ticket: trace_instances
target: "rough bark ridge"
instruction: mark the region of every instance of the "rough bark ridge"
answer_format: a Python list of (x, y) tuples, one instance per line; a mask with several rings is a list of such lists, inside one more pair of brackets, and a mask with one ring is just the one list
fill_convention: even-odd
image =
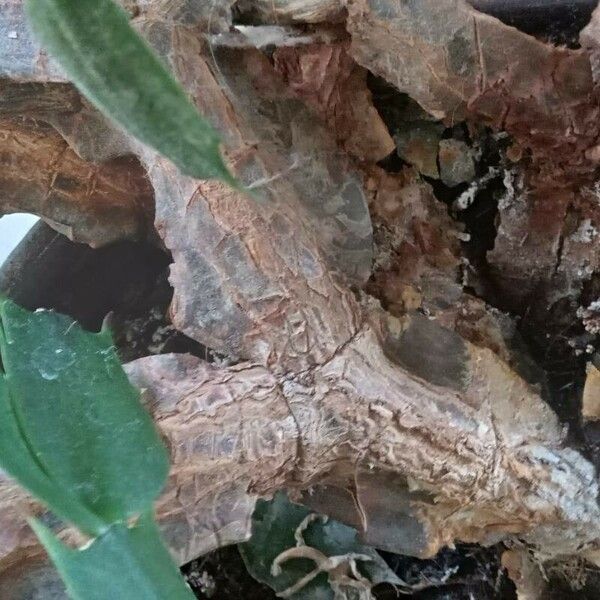
[(40, 122), (7, 121), (0, 121), (0, 138), (2, 142), (0, 181), (0, 213), (25, 212), (39, 215), (60, 232), (73, 240), (84, 242), (96, 247), (122, 239), (143, 239), (151, 235), (153, 214), (153, 191), (139, 162), (133, 157), (123, 157), (101, 164), (86, 161), (80, 158), (54, 129)]
[[(219, 184), (185, 178), (164, 159), (128, 139), (121, 154), (135, 153), (147, 170), (156, 203), (155, 228), (172, 255), (173, 323), (188, 336), (239, 361), (235, 366), (210, 365), (189, 356), (166, 355), (140, 359), (128, 367), (170, 445), (173, 461), (172, 480), (157, 509), (175, 553), (182, 562), (217, 546), (246, 538), (254, 499), (285, 487), (299, 492), (327, 485), (352, 497), (340, 516), (356, 524), (368, 542), (382, 548), (428, 557), (453, 540), (488, 542), (517, 537), (535, 546), (541, 557), (592, 553), (600, 543), (598, 487), (592, 465), (564, 443), (563, 429), (536, 389), (514, 372), (500, 317), (464, 293), (458, 279), (460, 231), (435, 202), (428, 187), (406, 171), (390, 175), (369, 164), (356, 165), (334, 142), (341, 141), (345, 149), (360, 147), (354, 131), (336, 118), (335, 96), (312, 97), (305, 108), (295, 95), (311, 89), (297, 66), (312, 55), (318, 76), (333, 64), (343, 72), (325, 77), (341, 95), (348, 73), (339, 46), (276, 52), (274, 62), (258, 50), (210, 47), (205, 36), (229, 29), (231, 2), (222, 2), (207, 14), (204, 2), (126, 2), (136, 25), (166, 58), (196, 103), (222, 133), (226, 157), (237, 175), (259, 198), (241, 195)], [(473, 10), (463, 2), (365, 0), (294, 2), (243, 0), (235, 10), (255, 22), (313, 23), (344, 18), (350, 37), (349, 53), (363, 66), (389, 80), (440, 119), (476, 118), (507, 131), (529, 152), (517, 168), (532, 189), (533, 201), (518, 197), (528, 212), (543, 204), (542, 192), (554, 168), (559, 169), (570, 203), (583, 202), (583, 187), (593, 184), (598, 108), (588, 53), (552, 48)], [(7, 598), (23, 598), (50, 575), (21, 515), (36, 508), (5, 479), (0, 484), (0, 590)], [(120, 139), (92, 110), (67, 96), (59, 111), (47, 110), (56, 100), (41, 93), (43, 111), (33, 98), (5, 127), (25, 129), (22, 119), (36, 112), (49, 147), (60, 131), (75, 162), (94, 157), (93, 134), (102, 130), (101, 141)], [(0, 61), (0, 74), (14, 82), (63, 80), (26, 35), (19, 0), (0, 0), (0, 57), (11, 51), (19, 61)], [(360, 290), (371, 276), (373, 217), (378, 249), (387, 248), (387, 259), (378, 253), (375, 266), (387, 290), (390, 313)], [(528, 64), (514, 63), (507, 47), (523, 45)], [(96, 161), (114, 156), (116, 145), (100, 144)], [(564, 238), (561, 256), (576, 256), (578, 246)], [(374, 109), (364, 111), (372, 129), (382, 125)], [(584, 260), (594, 273), (596, 254), (588, 248)], [(98, 206), (85, 207), (85, 194), (78, 209), (84, 216)], [(507, 265), (498, 264), (498, 271), (517, 281)], [(553, 229), (564, 225), (552, 207)], [(362, 87), (361, 100), (369, 108), (368, 91)], [(556, 253), (546, 240), (539, 248)], [(354, 154), (371, 162), (375, 156)]]

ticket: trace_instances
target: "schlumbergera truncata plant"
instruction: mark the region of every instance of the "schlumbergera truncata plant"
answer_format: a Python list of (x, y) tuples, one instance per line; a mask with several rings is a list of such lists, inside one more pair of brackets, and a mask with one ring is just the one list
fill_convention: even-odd
[[(598, 12), (587, 13), (588, 26), (560, 45), (539, 31), (526, 33), (484, 12), (486, 3), (462, 0), (124, 0), (0, 0), (0, 212), (32, 211), (63, 235), (98, 248), (123, 240), (143, 240), (170, 254), (170, 326), (206, 348), (206, 355), (151, 352), (121, 367), (108, 329), (92, 334), (56, 312), (26, 312), (7, 299), (1, 300), (0, 464), (7, 474), (0, 482), (0, 597), (25, 598), (45, 588), (44, 550), (32, 535), (28, 520), (75, 598), (192, 598), (157, 529), (180, 565), (225, 545), (238, 544), (249, 571), (284, 598), (373, 598), (373, 585), (386, 582), (407, 595), (424, 587), (395, 575), (375, 550), (424, 558), (458, 542), (503, 546), (503, 562), (521, 594), (532, 581), (545, 589), (539, 566), (570, 560), (598, 562), (600, 534), (595, 433), (600, 415), (596, 349), (600, 315), (599, 193)], [(34, 502), (8, 475), (13, 477), (44, 505)]]

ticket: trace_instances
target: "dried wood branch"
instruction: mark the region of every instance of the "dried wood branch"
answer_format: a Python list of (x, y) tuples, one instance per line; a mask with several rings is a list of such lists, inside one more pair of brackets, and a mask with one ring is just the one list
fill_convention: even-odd
[[(403, 237), (409, 284), (438, 281), (443, 296), (457, 266), (456, 241), (435, 231), (431, 215), (440, 223), (421, 188), (397, 195), (398, 179), (371, 172), (369, 181), (381, 194), (382, 205), (376, 206), (377, 192), (363, 189), (361, 178), (319, 121), (296, 100), (264, 54), (250, 49), (210, 49), (201, 38), (207, 24), (193, 15), (161, 22), (162, 39), (176, 74), (202, 110), (222, 133), (226, 154), (234, 171), (255, 192), (255, 198), (232, 191), (219, 184), (183, 178), (171, 164), (147, 149), (132, 145), (147, 169), (156, 198), (156, 228), (173, 257), (171, 281), (176, 291), (171, 311), (177, 327), (200, 342), (245, 361), (230, 367), (211, 366), (191, 357), (171, 355), (142, 359), (128, 367), (131, 379), (145, 391), (147, 402), (170, 445), (174, 465), (170, 485), (157, 509), (174, 551), (182, 562), (222, 544), (245, 539), (254, 499), (285, 487), (299, 492), (324, 483), (354, 496), (345, 515), (371, 544), (427, 557), (454, 540), (489, 542), (517, 536), (533, 545), (542, 557), (593, 552), (600, 542), (598, 487), (591, 463), (565, 445), (561, 425), (537, 392), (511, 369), (502, 344), (474, 345), (449, 310), (438, 322), (414, 314), (400, 301), (391, 315), (356, 290), (371, 276), (372, 232), (367, 196), (382, 219), (397, 211), (404, 215), (395, 233)], [(347, 3), (353, 54), (362, 64), (391, 80), (441, 117), (474, 116), (505, 127), (537, 153), (559, 161), (558, 130), (582, 108), (564, 80), (554, 80), (544, 93), (560, 99), (559, 122), (538, 136), (527, 119), (544, 117), (543, 94), (528, 98), (515, 83), (530, 63), (508, 65), (502, 54), (489, 49), (505, 34), (516, 44), (516, 33), (454, 0), (447, 11), (432, 3), (352, 2)], [(25, 580), (23, 568), (40, 563), (41, 553), (19, 516), (35, 508), (8, 481), (0, 482), (0, 591)], [(581, 76), (586, 57), (582, 52), (550, 49), (529, 39), (524, 47), (542, 67), (539, 84), (549, 85), (547, 67)], [(592, 145), (593, 130), (568, 139), (578, 161)], [(496, 115), (496, 92), (525, 111)], [(287, 8), (318, 14), (332, 3), (291, 3)], [(135, 22), (143, 32), (154, 27), (157, 13), (141, 12)], [(396, 536), (381, 527), (380, 515), (389, 509), (395, 516)], [(442, 37), (414, 27), (432, 20), (443, 28)], [(41, 582), (42, 566), (27, 579), (29, 591)], [(447, 44), (456, 42), (456, 61), (446, 61)], [(385, 185), (392, 200), (401, 197), (400, 207), (386, 202)], [(409, 11), (413, 29), (405, 31), (407, 15), (393, 11)], [(76, 146), (81, 129), (74, 130), (70, 143)], [(253, 4), (261, 16), (268, 2)], [(587, 90), (585, 76), (573, 88)], [(588, 125), (588, 112), (576, 124)], [(587, 165), (577, 173), (588, 178)]]
[[(570, 554), (593, 548), (600, 535), (598, 528), (597, 486), (591, 465), (561, 442), (561, 429), (548, 407), (490, 351), (464, 343), (462, 368), (449, 388), (435, 385), (415, 376), (386, 356), (372, 326), (367, 324), (328, 362), (293, 379), (288, 376), (276, 377), (263, 366), (246, 364), (220, 369), (188, 356), (170, 355), (143, 358), (127, 367), (131, 378), (143, 390), (148, 404), (170, 446), (174, 463), (169, 488), (157, 508), (174, 550), (182, 562), (222, 544), (243, 540), (248, 534), (249, 518), (256, 495), (267, 495), (282, 487), (304, 489), (318, 482), (341, 487), (357, 485), (357, 502), (370, 511), (374, 480), (379, 493), (393, 505), (395, 498), (409, 495), (404, 519), (421, 533), (410, 541), (398, 539), (403, 551), (410, 543), (412, 553), (427, 557), (455, 539), (487, 542), (512, 534), (533, 543), (543, 555)], [(21, 520), (32, 504), (6, 480), (0, 486), (1, 499), (3, 580), (13, 581), (12, 565), (39, 561), (42, 552)], [(445, 351), (458, 351), (459, 337), (448, 338)], [(372, 539), (367, 511), (365, 525)], [(418, 321), (404, 327), (423, 327)], [(441, 327), (434, 335), (444, 335)]]
[[(358, 177), (350, 171), (349, 163), (310, 112), (289, 98), (266, 58), (257, 51), (219, 50), (216, 64), (209, 67), (209, 51), (193, 33), (179, 28), (174, 34), (174, 67), (201, 107), (221, 131), (233, 168), (259, 199), (233, 192), (218, 183), (199, 182), (183, 178), (164, 160), (150, 155), (145, 159), (156, 194), (157, 229), (175, 258), (170, 280), (176, 290), (172, 310), (175, 325), (185, 333), (222, 352), (259, 361), (276, 369), (301, 371), (332, 356), (357, 331), (358, 309), (352, 293), (342, 284), (343, 278), (360, 285), (368, 278), (372, 258), (370, 217)], [(332, 302), (338, 307), (338, 316), (324, 320)], [(186, 59), (192, 48), (201, 57), (197, 62)]]

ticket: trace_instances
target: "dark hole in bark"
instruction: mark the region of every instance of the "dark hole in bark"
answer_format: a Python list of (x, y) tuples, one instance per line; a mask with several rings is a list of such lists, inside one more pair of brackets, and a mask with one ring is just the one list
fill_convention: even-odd
[(6, 261), (0, 270), (0, 292), (28, 309), (47, 308), (69, 315), (89, 330), (98, 331), (108, 314), (116, 345), (124, 362), (150, 354), (172, 352), (187, 352), (206, 359), (211, 355), (205, 347), (171, 328), (167, 314), (173, 291), (168, 282), (170, 255), (148, 242), (120, 242), (98, 249), (72, 242), (40, 221), (28, 234)]
[(467, 0), (473, 7), (525, 32), (558, 45), (566, 45), (572, 48), (579, 48), (578, 35), (582, 28), (589, 22), (592, 12), (597, 4), (597, 0)]

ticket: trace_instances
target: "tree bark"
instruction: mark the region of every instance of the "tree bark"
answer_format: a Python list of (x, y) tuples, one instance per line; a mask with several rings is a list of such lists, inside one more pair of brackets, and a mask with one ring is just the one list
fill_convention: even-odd
[[(254, 195), (238, 193), (217, 182), (198, 181), (183, 176), (166, 160), (130, 139), (126, 151), (135, 153), (147, 170), (156, 205), (155, 227), (172, 256), (173, 322), (186, 335), (234, 359), (235, 366), (214, 366), (189, 356), (168, 355), (144, 358), (127, 366), (170, 446), (173, 465), (169, 486), (157, 509), (176, 557), (183, 562), (220, 545), (247, 539), (254, 500), (286, 487), (297, 494), (315, 487), (314, 505), (327, 501), (323, 486), (351, 501), (336, 508), (374, 546), (426, 557), (456, 540), (487, 543), (519, 537), (533, 546), (541, 558), (592, 553), (600, 542), (598, 487), (593, 466), (565, 444), (563, 429), (536, 389), (517, 374), (492, 312), (458, 286), (457, 234), (421, 184), (405, 174), (384, 176), (372, 165), (357, 165), (335, 146), (336, 134), (299, 102), (266, 56), (255, 49), (210, 48), (203, 36), (207, 29), (206, 13), (172, 12), (161, 21), (159, 9), (146, 6), (133, 21), (151, 42), (157, 43), (190, 95), (222, 134), (227, 161)], [(350, 1), (346, 3), (351, 54), (362, 64), (407, 91), (436, 116), (474, 116), (511, 131), (519, 143), (566, 173), (556, 124), (547, 132), (549, 146), (525, 128), (547, 108), (538, 97), (514, 98), (520, 91), (506, 83), (507, 104), (525, 102), (529, 116), (489, 116), (484, 100), (498, 92), (499, 75), (480, 66), (466, 79), (435, 72), (421, 82), (431, 40), (415, 25), (405, 40), (403, 6), (418, 13), (417, 25), (435, 18), (463, 33), (469, 23), (467, 46), (490, 30), (494, 44), (510, 29), (455, 0), (442, 10), (438, 4)], [(41, 552), (21, 517), (33, 504), (7, 480), (0, 481), (0, 590), (16, 589), (28, 564), (40, 566)], [(394, 255), (404, 257), (403, 290), (420, 288), (430, 319), (414, 311), (407, 294), (391, 313), (361, 290), (372, 273), (372, 216), (379, 236), (402, 235), (403, 245), (390, 242)], [(254, 19), (263, 21), (277, 15), (290, 22), (340, 18), (342, 5), (334, 2), (277, 3), (248, 0), (239, 4)], [(506, 44), (517, 41), (560, 70), (591, 74), (588, 56), (582, 51), (553, 50), (513, 29)], [(561, 96), (560, 118), (576, 111), (585, 127), (596, 107), (594, 83), (584, 77), (585, 99), (564, 99), (556, 74), (548, 94)], [(595, 144), (597, 133), (587, 128), (571, 138), (579, 183), (593, 181), (586, 151)], [(55, 124), (75, 149), (97, 124), (87, 107), (74, 130)], [(227, 29), (229, 2), (223, 2), (209, 33)], [(7, 73), (14, 79), (36, 79), (30, 68), (39, 52), (33, 47), (21, 74)], [(469, 308), (481, 315), (470, 328), (456, 313)], [(456, 300), (456, 312), (437, 300), (451, 292)], [(27, 590), (39, 585), (42, 575), (29, 577)], [(443, 47), (432, 54), (445, 67)], [(476, 43), (468, 57), (484, 52)], [(21, 3), (11, 0), (13, 15)]]
[[(144, 239), (151, 236), (153, 213), (153, 192), (144, 170), (134, 157), (122, 157), (99, 165), (81, 159), (55, 130), (44, 123), (5, 120), (0, 122), (0, 137), (2, 145), (2, 159), (0, 163), (0, 213), (23, 212), (37, 214), (57, 230), (73, 240), (84, 242), (96, 247), (123, 239)], [(13, 107), (20, 111), (27, 107)]]

